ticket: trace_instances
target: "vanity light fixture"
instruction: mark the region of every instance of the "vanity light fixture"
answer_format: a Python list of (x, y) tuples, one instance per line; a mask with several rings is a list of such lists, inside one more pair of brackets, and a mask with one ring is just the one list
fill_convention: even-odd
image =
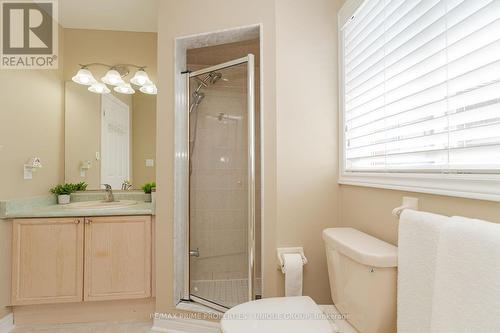
[[(72, 79), (75, 82), (80, 84), (89, 86), (88, 90), (95, 93), (102, 94), (110, 93), (111, 91), (107, 85), (112, 86), (114, 91), (125, 94), (134, 94), (135, 91), (131, 84), (138, 86), (140, 91), (146, 94), (157, 94), (157, 89), (155, 85), (151, 80), (145, 70), (146, 66), (140, 66), (132, 64), (123, 64), (111, 65), (100, 63), (91, 63), (89, 64), (80, 64), (81, 68)], [(101, 66), (109, 68), (105, 75), (101, 78), (100, 82), (96, 80), (88, 68), (92, 66)], [(130, 74), (130, 66), (137, 69), (129, 83), (123, 79)]]
[(153, 83), (149, 83), (144, 85), (139, 89), (142, 93), (154, 95), (157, 94), (157, 88)]
[(135, 92), (135, 91), (129, 83), (124, 83), (114, 87), (114, 89), (113, 90), (119, 93), (126, 94), (134, 94)]
[(120, 74), (117, 70), (113, 69), (110, 69), (102, 79), (101, 77), (101, 81), (109, 85), (117, 86), (125, 83)]
[(91, 92), (101, 94), (106, 94), (111, 92), (110, 89), (103, 83), (97, 82), (93, 84), (87, 89)]
[(142, 69), (141, 69), (137, 71), (134, 76), (130, 81), (133, 84), (139, 86), (143, 86), (144, 84), (151, 83), (151, 81), (149, 78), (148, 74)]
[(72, 77), (72, 81), (73, 81), (79, 84), (86, 85), (90, 85), (96, 82), (96, 81), (92, 74), (89, 70), (84, 67), (82, 67), (77, 73), (76, 75)]

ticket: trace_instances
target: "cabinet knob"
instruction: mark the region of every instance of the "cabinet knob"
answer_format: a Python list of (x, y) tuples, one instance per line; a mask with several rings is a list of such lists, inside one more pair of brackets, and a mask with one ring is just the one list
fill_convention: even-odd
[(92, 222), (92, 220), (90, 219), (86, 219), (85, 222), (87, 224), (91, 224)]
[(81, 222), (80, 219), (76, 219), (74, 222), (75, 224), (79, 224)]

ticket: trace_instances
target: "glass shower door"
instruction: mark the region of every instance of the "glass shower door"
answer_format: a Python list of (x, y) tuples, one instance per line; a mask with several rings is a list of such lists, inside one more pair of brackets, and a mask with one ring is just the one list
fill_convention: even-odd
[(255, 212), (254, 70), (253, 55), (191, 73), (189, 81), (189, 184), (190, 189), (189, 208), (189, 289), (190, 299), (221, 310), (226, 309), (254, 298)]

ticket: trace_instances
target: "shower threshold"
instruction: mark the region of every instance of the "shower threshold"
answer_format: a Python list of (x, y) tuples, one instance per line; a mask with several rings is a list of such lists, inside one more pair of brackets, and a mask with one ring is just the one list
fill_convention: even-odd
[[(248, 279), (226, 279), (224, 280), (193, 280), (191, 283), (191, 295), (200, 298), (228, 309), (237, 305), (248, 301)], [(261, 292), (261, 279), (256, 279), (255, 287), (256, 295), (256, 299), (260, 298)]]

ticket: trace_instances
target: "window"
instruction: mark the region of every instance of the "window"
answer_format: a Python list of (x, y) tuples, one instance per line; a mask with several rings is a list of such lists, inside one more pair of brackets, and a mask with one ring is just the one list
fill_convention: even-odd
[[(341, 180), (363, 176), (364, 181), (378, 177), (377, 183), (384, 183), (380, 175), (422, 179), (426, 178), (462, 180), (497, 180), (500, 173), (500, 1), (496, 0), (366, 0), (343, 23), (341, 11), (341, 79), (342, 167)], [(500, 183), (496, 183), (497, 190), (489, 189), (489, 194), (500, 194)], [(440, 185), (441, 190), (452, 189), (444, 185)], [(451, 177), (446, 175), (464, 175), (464, 177)]]

